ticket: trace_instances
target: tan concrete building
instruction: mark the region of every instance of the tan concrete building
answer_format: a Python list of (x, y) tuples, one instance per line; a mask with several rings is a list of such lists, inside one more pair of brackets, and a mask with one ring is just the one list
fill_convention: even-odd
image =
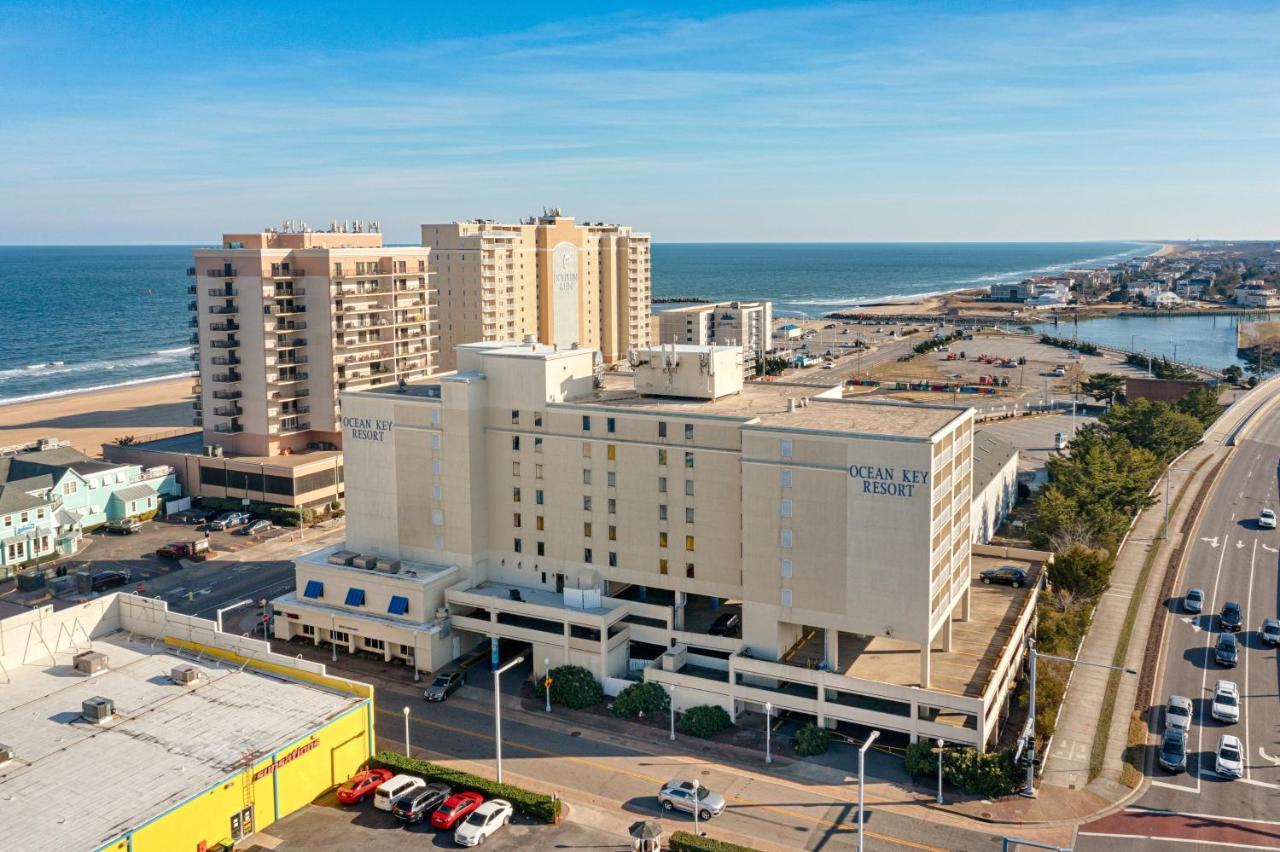
[(456, 346), (477, 341), (521, 340), (528, 335), (551, 346), (599, 349), (606, 363), (621, 360), (629, 349), (650, 343), (650, 235), (634, 232), (630, 227), (600, 223), (579, 224), (555, 210), (516, 224), (502, 224), (487, 220), (422, 225), (422, 244), (432, 250), (432, 269), (439, 298), (440, 365), (444, 370), (457, 366), (453, 354)]
[[(535, 672), (564, 663), (584, 665), (615, 693), (630, 678), (661, 683), (673, 689), (678, 707), (717, 702), (733, 714), (761, 709), (765, 701), (831, 726), (857, 724), (984, 747), (1000, 720), (1034, 608), (1035, 591), (976, 584), (971, 538), (973, 412), (966, 408), (844, 400), (840, 390), (743, 381), (740, 347), (676, 345), (633, 350), (620, 371), (602, 372), (595, 351), (506, 342), (460, 346), (457, 371), (398, 389), (377, 388), (345, 393), (343, 421), (348, 504), (346, 545), (297, 564), (297, 592), (276, 601), (278, 637), (304, 636), (360, 650), (367, 635), (388, 655), (432, 669), (487, 638), (527, 644)], [(708, 631), (725, 612), (740, 615), (741, 630)], [(391, 610), (390, 585), (398, 581), (404, 601)]]
[(700, 304), (658, 312), (659, 330), (655, 342), (664, 344), (675, 343), (698, 345), (721, 345), (740, 346), (743, 350), (744, 368), (749, 373), (754, 372), (757, 361), (771, 348), (773, 311), (771, 301), (740, 302), (735, 301), (716, 304)]

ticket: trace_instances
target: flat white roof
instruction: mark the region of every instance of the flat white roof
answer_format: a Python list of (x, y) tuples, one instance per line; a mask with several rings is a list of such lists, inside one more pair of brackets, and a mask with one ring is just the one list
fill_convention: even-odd
[[(74, 671), (71, 649), (41, 663), (9, 668), (10, 681), (0, 691), (0, 737), (17, 755), (0, 769), (0, 801), (4, 802), (4, 833), (29, 852), (97, 848), (213, 787), (240, 769), (250, 753), (260, 759), (304, 736), (363, 701), (358, 697), (253, 671), (177, 656), (162, 645), (152, 649), (149, 639), (130, 642), (124, 632), (93, 640), (91, 649), (108, 655), (108, 670), (91, 678)], [(80, 718), (82, 701), (99, 695), (114, 700), (116, 719), (101, 726)], [(178, 686), (167, 677), (174, 665), (196, 664), (206, 675), (195, 686)]]
[[(382, 579), (401, 580), (427, 585), (456, 570), (456, 566), (432, 564), (402, 560), (396, 560), (392, 557), (375, 554), (362, 554), (357, 551), (349, 550), (344, 542), (307, 553), (294, 560), (296, 564), (319, 566), (349, 572), (354, 580), (360, 577), (374, 576)], [(395, 574), (330, 562), (328, 557), (338, 553), (366, 556), (392, 561), (400, 561), (400, 570)]]

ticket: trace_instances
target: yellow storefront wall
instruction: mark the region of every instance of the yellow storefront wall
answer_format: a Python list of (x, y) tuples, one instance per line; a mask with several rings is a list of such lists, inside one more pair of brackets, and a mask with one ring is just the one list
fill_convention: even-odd
[(195, 852), (202, 841), (209, 847), (232, 835), (232, 820), (252, 804), (252, 827), (246, 824), (244, 834), (263, 829), (307, 804), (359, 770), (373, 753), (370, 732), (372, 701), (366, 701), (311, 734), (255, 762), (252, 768), (236, 775), (102, 849), (118, 852)]

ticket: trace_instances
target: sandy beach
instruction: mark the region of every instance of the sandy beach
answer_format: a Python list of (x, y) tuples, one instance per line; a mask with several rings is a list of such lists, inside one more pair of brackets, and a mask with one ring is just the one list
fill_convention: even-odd
[(71, 442), (73, 446), (91, 456), (101, 456), (101, 445), (122, 436), (131, 435), (138, 438), (181, 428), (192, 428), (192, 378), (159, 381), (6, 405), (0, 403), (0, 446), (8, 446), (46, 437), (57, 437)]

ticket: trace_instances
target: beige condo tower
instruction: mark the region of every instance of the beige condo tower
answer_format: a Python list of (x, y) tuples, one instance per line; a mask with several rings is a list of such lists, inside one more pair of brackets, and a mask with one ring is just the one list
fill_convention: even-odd
[(628, 350), (650, 344), (650, 235), (633, 231), (630, 227), (600, 223), (579, 224), (554, 209), (513, 225), (484, 220), (422, 225), (422, 244), (432, 250), (432, 270), (439, 297), (440, 368), (451, 369), (456, 365), (454, 348), (467, 343), (520, 339), (529, 335), (548, 345), (597, 349), (608, 364), (624, 359)]

